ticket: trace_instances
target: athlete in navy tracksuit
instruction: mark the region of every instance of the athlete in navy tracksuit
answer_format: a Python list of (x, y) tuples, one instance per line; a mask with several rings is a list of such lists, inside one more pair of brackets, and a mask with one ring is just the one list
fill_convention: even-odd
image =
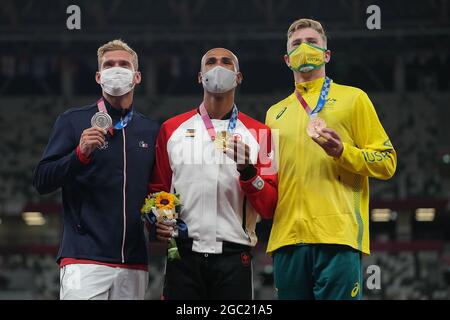
[[(102, 81), (104, 106), (115, 124), (126, 118), (132, 111), (132, 117), (123, 129), (109, 130), (102, 142), (88, 157), (82, 152), (80, 138), (86, 130), (91, 130), (91, 119), (99, 110), (98, 102), (85, 107), (71, 109), (60, 115), (56, 122), (45, 152), (36, 169), (33, 183), (40, 194), (50, 193), (61, 187), (64, 211), (63, 218), (63, 234), (57, 260), (61, 267), (61, 299), (143, 299), (148, 280), (148, 262), (143, 223), (140, 217), (140, 209), (147, 194), (147, 187), (154, 161), (154, 144), (160, 126), (136, 111), (131, 105), (125, 109), (114, 108), (108, 101), (117, 101), (117, 97), (111, 96), (114, 92), (104, 86)], [(126, 51), (118, 49), (104, 52), (103, 61), (111, 61), (120, 65), (124, 55), (132, 56)]]

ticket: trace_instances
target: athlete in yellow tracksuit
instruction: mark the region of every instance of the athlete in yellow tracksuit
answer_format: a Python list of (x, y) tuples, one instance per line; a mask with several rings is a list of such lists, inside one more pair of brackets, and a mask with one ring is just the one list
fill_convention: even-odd
[(288, 32), (288, 53), (285, 57), (286, 63), (294, 72), (295, 92), (269, 109), (265, 120), (275, 136), (278, 132), (279, 143), (277, 159), (279, 179), (277, 208), (275, 213), (267, 251), (273, 255), (275, 283), (280, 299), (360, 299), (362, 290), (361, 253), (369, 254), (369, 187), (368, 178), (388, 179), (393, 176), (396, 168), (396, 153), (378, 118), (373, 105), (365, 92), (358, 88), (331, 83), (322, 110), (314, 115), (324, 120), (327, 128), (322, 130), (312, 127), (320, 137), (311, 138), (307, 133), (307, 126), (312, 119), (300, 101), (304, 99), (312, 112), (318, 111), (320, 94), (326, 95), (323, 89), (325, 78), (325, 63), (329, 61), (331, 53), (326, 49), (326, 38), (322, 26), (316, 20), (300, 19), (293, 23)]

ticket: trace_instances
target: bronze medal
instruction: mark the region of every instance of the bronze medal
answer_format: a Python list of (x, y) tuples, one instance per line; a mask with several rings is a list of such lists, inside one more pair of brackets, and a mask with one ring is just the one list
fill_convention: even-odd
[(308, 135), (313, 138), (319, 138), (320, 136), (318, 132), (325, 128), (326, 128), (326, 122), (322, 119), (318, 117), (314, 117), (316, 118), (310, 119), (310, 120), (307, 127), (307, 131), (306, 129)]

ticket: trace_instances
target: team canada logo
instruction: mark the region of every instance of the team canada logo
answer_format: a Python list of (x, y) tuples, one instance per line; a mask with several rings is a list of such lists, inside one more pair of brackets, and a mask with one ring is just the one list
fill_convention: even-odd
[(249, 266), (251, 261), (251, 257), (249, 253), (247, 252), (242, 252), (241, 255), (241, 259), (243, 266), (247, 267)]

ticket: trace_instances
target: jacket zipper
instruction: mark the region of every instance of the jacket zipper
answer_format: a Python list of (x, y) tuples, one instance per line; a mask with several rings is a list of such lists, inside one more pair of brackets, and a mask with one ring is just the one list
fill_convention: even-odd
[(126, 159), (126, 141), (125, 128), (122, 129), (123, 139), (123, 165), (124, 163), (123, 172), (123, 235), (121, 251), (122, 263), (125, 263), (124, 254), (125, 239), (126, 233), (126, 178), (127, 180), (126, 171), (127, 166)]

